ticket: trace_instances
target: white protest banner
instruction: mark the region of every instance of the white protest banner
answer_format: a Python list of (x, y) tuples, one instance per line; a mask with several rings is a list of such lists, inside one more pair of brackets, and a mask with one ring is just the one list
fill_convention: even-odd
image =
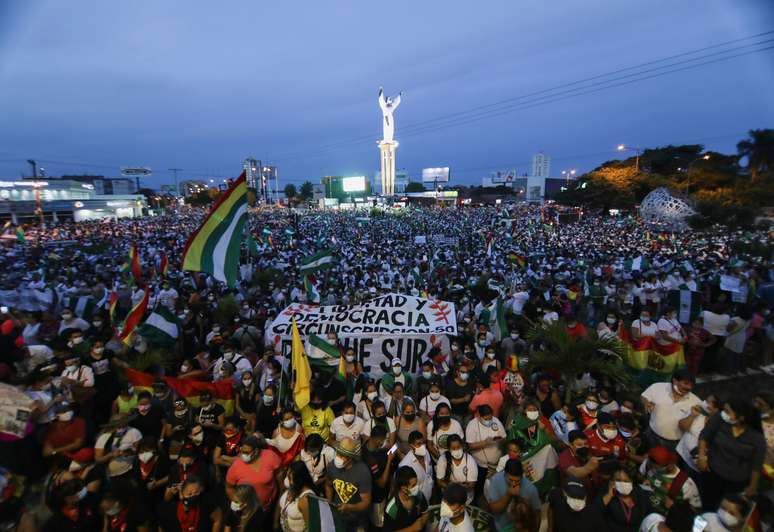
[(359, 305), (348, 305), (321, 306), (296, 303), (291, 304), (274, 319), (269, 330), (269, 336), (272, 341), (276, 336), (290, 337), (292, 320), (295, 319), (302, 337), (311, 334), (323, 336), (330, 332), (341, 336), (409, 336), (439, 334), (449, 334), (456, 335), (457, 329), (455, 307), (453, 303), (397, 294), (387, 294), (367, 301)]
[[(393, 358), (400, 358), (404, 365), (405, 372), (414, 375), (418, 374), (421, 370), (421, 363), (426, 360), (433, 347), (439, 347), (442, 352), (449, 353), (449, 337), (444, 335), (405, 336), (395, 337), (390, 336), (360, 337), (339, 337), (338, 340), (344, 351), (351, 349), (355, 350), (356, 360), (362, 365), (364, 370), (372, 379), (379, 379), (382, 375), (390, 370), (390, 363)], [(290, 360), (292, 347), (292, 341), (290, 337), (275, 337), (275, 347), (283, 356), (283, 360)]]
[(721, 275), (720, 280), (720, 289), (724, 291), (736, 292), (740, 291), (740, 281), (737, 277), (728, 275)]
[(414, 239), (414, 243), (418, 245), (423, 245), (427, 243), (427, 241), (426, 236), (422, 235), (416, 235)]
[(29, 397), (12, 386), (0, 383), (0, 435), (5, 441), (19, 439), (23, 438), (26, 434), (34, 401)]

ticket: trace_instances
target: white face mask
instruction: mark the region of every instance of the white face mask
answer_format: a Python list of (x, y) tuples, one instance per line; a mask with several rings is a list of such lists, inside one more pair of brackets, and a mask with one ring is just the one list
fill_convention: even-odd
[(454, 512), (448, 504), (444, 501), (442, 501), (440, 509), (440, 517), (443, 518), (450, 518), (454, 516), (455, 514)]
[(617, 429), (604, 429), (603, 432), (604, 437), (608, 440), (611, 440), (615, 438), (618, 434), (618, 433)]
[(100, 321), (95, 321), (94, 320), (93, 325), (96, 328), (100, 328), (102, 326), (102, 322)]
[(345, 355), (345, 360), (348, 362), (353, 362), (355, 358), (354, 355)]
[(252, 460), (252, 455), (248, 453), (241, 453), (240, 456), (242, 460), (246, 463), (250, 463)]
[(487, 352), (486, 355), (487, 358), (491, 360), (495, 358), (495, 353), (493, 352)]
[(515, 340), (519, 338), (519, 334), (513, 333), (511, 333), (510, 336), (511, 339)]
[(296, 420), (294, 419), (287, 419), (289, 420), (284, 420), (282, 423), (284, 427), (288, 429), (291, 429), (295, 428), (296, 424)]
[(450, 451), (451, 455), (454, 459), (461, 459), (464, 453), (462, 449), (455, 449), (457, 450), (452, 450)]
[(367, 396), (368, 400), (373, 401), (377, 398), (378, 395), (377, 392), (369, 392), (365, 395)]
[(139, 453), (138, 456), (139, 460), (143, 463), (147, 463), (148, 462), (153, 458), (154, 454), (153, 452), (149, 451), (144, 451), (146, 452)]
[(469, 377), (468, 373), (460, 373), (460, 379), (464, 381), (467, 381)]
[(738, 420), (732, 419), (725, 411), (721, 411), (721, 417), (723, 421), (729, 424), (734, 425), (738, 422)]
[(584, 509), (586, 505), (586, 499), (577, 499), (570, 497), (565, 497), (567, 504), (572, 511), (578, 512)]
[(424, 377), (427, 381), (428, 380), (432, 378), (432, 372), (427, 371), (423, 371), (422, 373), (423, 379)]
[(625, 496), (630, 494), (633, 490), (633, 486), (632, 482), (624, 481), (615, 481), (615, 489), (621, 494)]
[(438, 392), (431, 392), (429, 395), (430, 399), (434, 401), (436, 401), (440, 398), (441, 394)]
[(725, 527), (730, 528), (736, 527), (739, 523), (739, 519), (735, 516), (731, 514), (723, 508), (721, 508), (717, 511), (718, 519), (722, 522)]
[(615, 324), (616, 320), (617, 319), (613, 318), (608, 317), (607, 319), (606, 317), (606, 322), (610, 325)]
[(585, 405), (588, 410), (596, 410), (598, 406), (598, 402), (590, 400), (586, 400), (588, 401), (585, 401)]
[(419, 492), (419, 488), (420, 488), (419, 484), (418, 484), (413, 487), (409, 489), (409, 495), (413, 497), (417, 496)]
[(620, 412), (623, 413), (632, 413), (632, 410), (629, 408), (625, 406), (621, 406), (620, 408)]
[(397, 376), (401, 374), (402, 372), (402, 368), (399, 366), (394, 366), (392, 369), (393, 374)]
[(233, 359), (234, 353), (232, 352), (224, 352), (223, 357), (226, 361), (230, 361)]
[(417, 448), (414, 448), (414, 452), (415, 456), (423, 457), (426, 456), (427, 450), (425, 445), (424, 444)]
[(58, 420), (60, 421), (67, 422), (73, 419), (74, 414), (71, 410), (67, 412), (63, 412), (57, 415)]
[(355, 417), (355, 415), (353, 414), (345, 414), (342, 416), (345, 423), (350, 424), (354, 421)]
[(528, 410), (530, 411), (526, 411), (526, 417), (531, 421), (536, 421), (539, 417), (539, 412), (535, 410)]
[(343, 469), (346, 464), (346, 459), (341, 457), (337, 455), (334, 459), (334, 464), (337, 468), (342, 469)]
[(283, 484), (286, 489), (289, 489), (291, 484), (290, 485), (289, 477), (286, 475), (284, 479)]
[(75, 461), (71, 461), (68, 470), (71, 472), (79, 471), (84, 468), (81, 464)]
[(235, 501), (231, 501), (230, 503), (230, 507), (232, 511), (237, 512), (241, 511), (243, 505)]
[(64, 314), (61, 316), (63, 321), (68, 321), (73, 318), (73, 315), (69, 314)]
[(246, 379), (242, 379), (242, 383), (244, 387), (250, 387), (252, 383), (252, 379), (250, 378)]
[(203, 442), (204, 435), (203, 432), (194, 435), (193, 434), (191, 438), (193, 442), (199, 444)]

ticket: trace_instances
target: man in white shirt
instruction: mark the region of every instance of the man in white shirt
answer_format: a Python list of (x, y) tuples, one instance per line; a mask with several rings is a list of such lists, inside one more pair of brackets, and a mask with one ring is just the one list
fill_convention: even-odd
[(678, 369), (673, 375), (670, 383), (655, 383), (650, 386), (642, 393), (641, 398), (645, 408), (650, 414), (649, 430), (647, 432), (652, 446), (664, 446), (673, 451), (675, 450), (684, 431), (680, 427), (680, 421), (691, 415), (692, 407), (701, 405), (701, 400), (691, 392), (694, 384), (694, 376), (686, 369)]
[(230, 345), (223, 348), (223, 356), (215, 361), (213, 365), (213, 379), (217, 381), (223, 379), (223, 365), (225, 362), (229, 362), (234, 365), (235, 370), (233, 376), (235, 383), (241, 382), (241, 377), (244, 372), (251, 373), (252, 371), (252, 366), (249, 360), (236, 352), (234, 347)]
[(58, 334), (60, 335), (65, 331), (69, 329), (78, 329), (84, 332), (90, 328), (90, 324), (85, 320), (75, 315), (72, 309), (66, 308), (61, 312), (61, 319)]
[(488, 405), (480, 405), (477, 410), (477, 415), (466, 425), (465, 436), (468, 447), (478, 466), (478, 477), (481, 483), (481, 479), (485, 479), (489, 470), (494, 471), (501, 456), (500, 441), (507, 437), (503, 424), (493, 414), (492, 408)]
[(412, 431), (409, 435), (409, 444), (411, 449), (404, 457), (399, 464), (399, 467), (404, 466), (409, 466), (414, 470), (417, 476), (417, 482), (424, 497), (429, 501), (432, 494), (434, 481), (433, 468), (431, 458), (426, 446), (425, 438), (420, 431)]
[(450, 484), (444, 491), (440, 511), (440, 518), (438, 526), (438, 532), (474, 532), (474, 528), (472, 522), (465, 509), (466, 503), (466, 494), (464, 488), (458, 484)]
[(330, 428), (331, 437), (337, 441), (340, 441), (345, 438), (350, 438), (354, 440), (359, 441), (364, 430), (365, 421), (355, 415), (355, 405), (351, 402), (346, 402), (343, 404), (342, 415), (335, 418)]
[(72, 354), (65, 359), (65, 368), (61, 375), (62, 383), (68, 386), (93, 387), (95, 383), (93, 371), (90, 366), (82, 364), (80, 356)]

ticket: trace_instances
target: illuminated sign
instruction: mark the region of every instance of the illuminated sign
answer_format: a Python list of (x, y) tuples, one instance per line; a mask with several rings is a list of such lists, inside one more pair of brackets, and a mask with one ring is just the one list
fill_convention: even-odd
[(94, 190), (94, 186), (91, 184), (81, 184), (81, 188), (82, 187), (89, 190)]
[(365, 176), (357, 176), (355, 177), (346, 177), (342, 179), (342, 188), (344, 192), (361, 192), (366, 190)]
[(82, 202), (78, 201), (77, 200), (74, 204), (74, 207), (79, 209), (83, 207), (85, 205)]
[(0, 187), (7, 188), (17, 186), (22, 186), (41, 187), (48, 186), (49, 182), (39, 181), (0, 181)]
[(424, 168), (422, 171), (422, 182), (449, 182), (450, 171), (449, 167), (438, 167), (436, 168)]
[(152, 173), (151, 169), (146, 167), (121, 167), (121, 174), (124, 176), (150, 176)]
[(107, 201), (106, 204), (109, 207), (117, 207), (128, 206), (130, 202), (126, 201)]

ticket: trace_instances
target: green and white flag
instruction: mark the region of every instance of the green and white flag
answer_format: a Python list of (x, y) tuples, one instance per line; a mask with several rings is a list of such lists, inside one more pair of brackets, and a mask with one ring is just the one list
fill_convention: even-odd
[[(307, 496), (308, 508), (308, 521), (307, 526), (309, 532), (344, 532), (346, 528), (337, 512), (334, 511), (327, 500), (310, 495)], [(342, 485), (341, 490), (347, 489)], [(339, 483), (344, 481), (335, 481)]]
[(505, 317), (505, 309), (500, 297), (498, 297), (487, 307), (483, 309), (479, 317), (479, 323), (485, 323), (494, 335), (497, 341), (499, 341), (507, 336), (509, 331)]
[(321, 296), (318, 287), (318, 283), (314, 275), (304, 275), (304, 284), (308, 303), (321, 303)]
[(644, 271), (649, 269), (650, 267), (648, 260), (644, 256), (640, 256), (633, 259), (626, 260), (624, 263), (624, 268), (628, 271)]
[(414, 285), (417, 287), (421, 285), (422, 281), (421, 272), (418, 266), (415, 266), (410, 272), (411, 275), (414, 281)]
[(338, 368), (341, 355), (340, 351), (337, 345), (332, 345), (323, 337), (311, 334), (307, 338), (306, 352), (311, 366), (320, 369), (334, 370)]
[(678, 290), (672, 290), (667, 293), (667, 301), (669, 305), (677, 310), (677, 318), (680, 323), (685, 325), (689, 325), (693, 319), (696, 319), (702, 311), (700, 294), (687, 289), (680, 289)]
[(87, 321), (91, 321), (92, 318), (97, 307), (94, 297), (90, 296), (79, 296), (77, 297), (70, 296), (63, 298), (63, 307), (72, 308), (75, 314), (75, 315)]
[(334, 265), (335, 261), (332, 249), (326, 249), (314, 255), (301, 259), (300, 272), (304, 274), (316, 273), (315, 272), (329, 269)]
[(147, 340), (149, 344), (162, 347), (169, 347), (174, 346), (180, 334), (181, 327), (178, 319), (167, 307), (159, 305), (153, 312), (144, 323), (137, 328), (137, 332)]

